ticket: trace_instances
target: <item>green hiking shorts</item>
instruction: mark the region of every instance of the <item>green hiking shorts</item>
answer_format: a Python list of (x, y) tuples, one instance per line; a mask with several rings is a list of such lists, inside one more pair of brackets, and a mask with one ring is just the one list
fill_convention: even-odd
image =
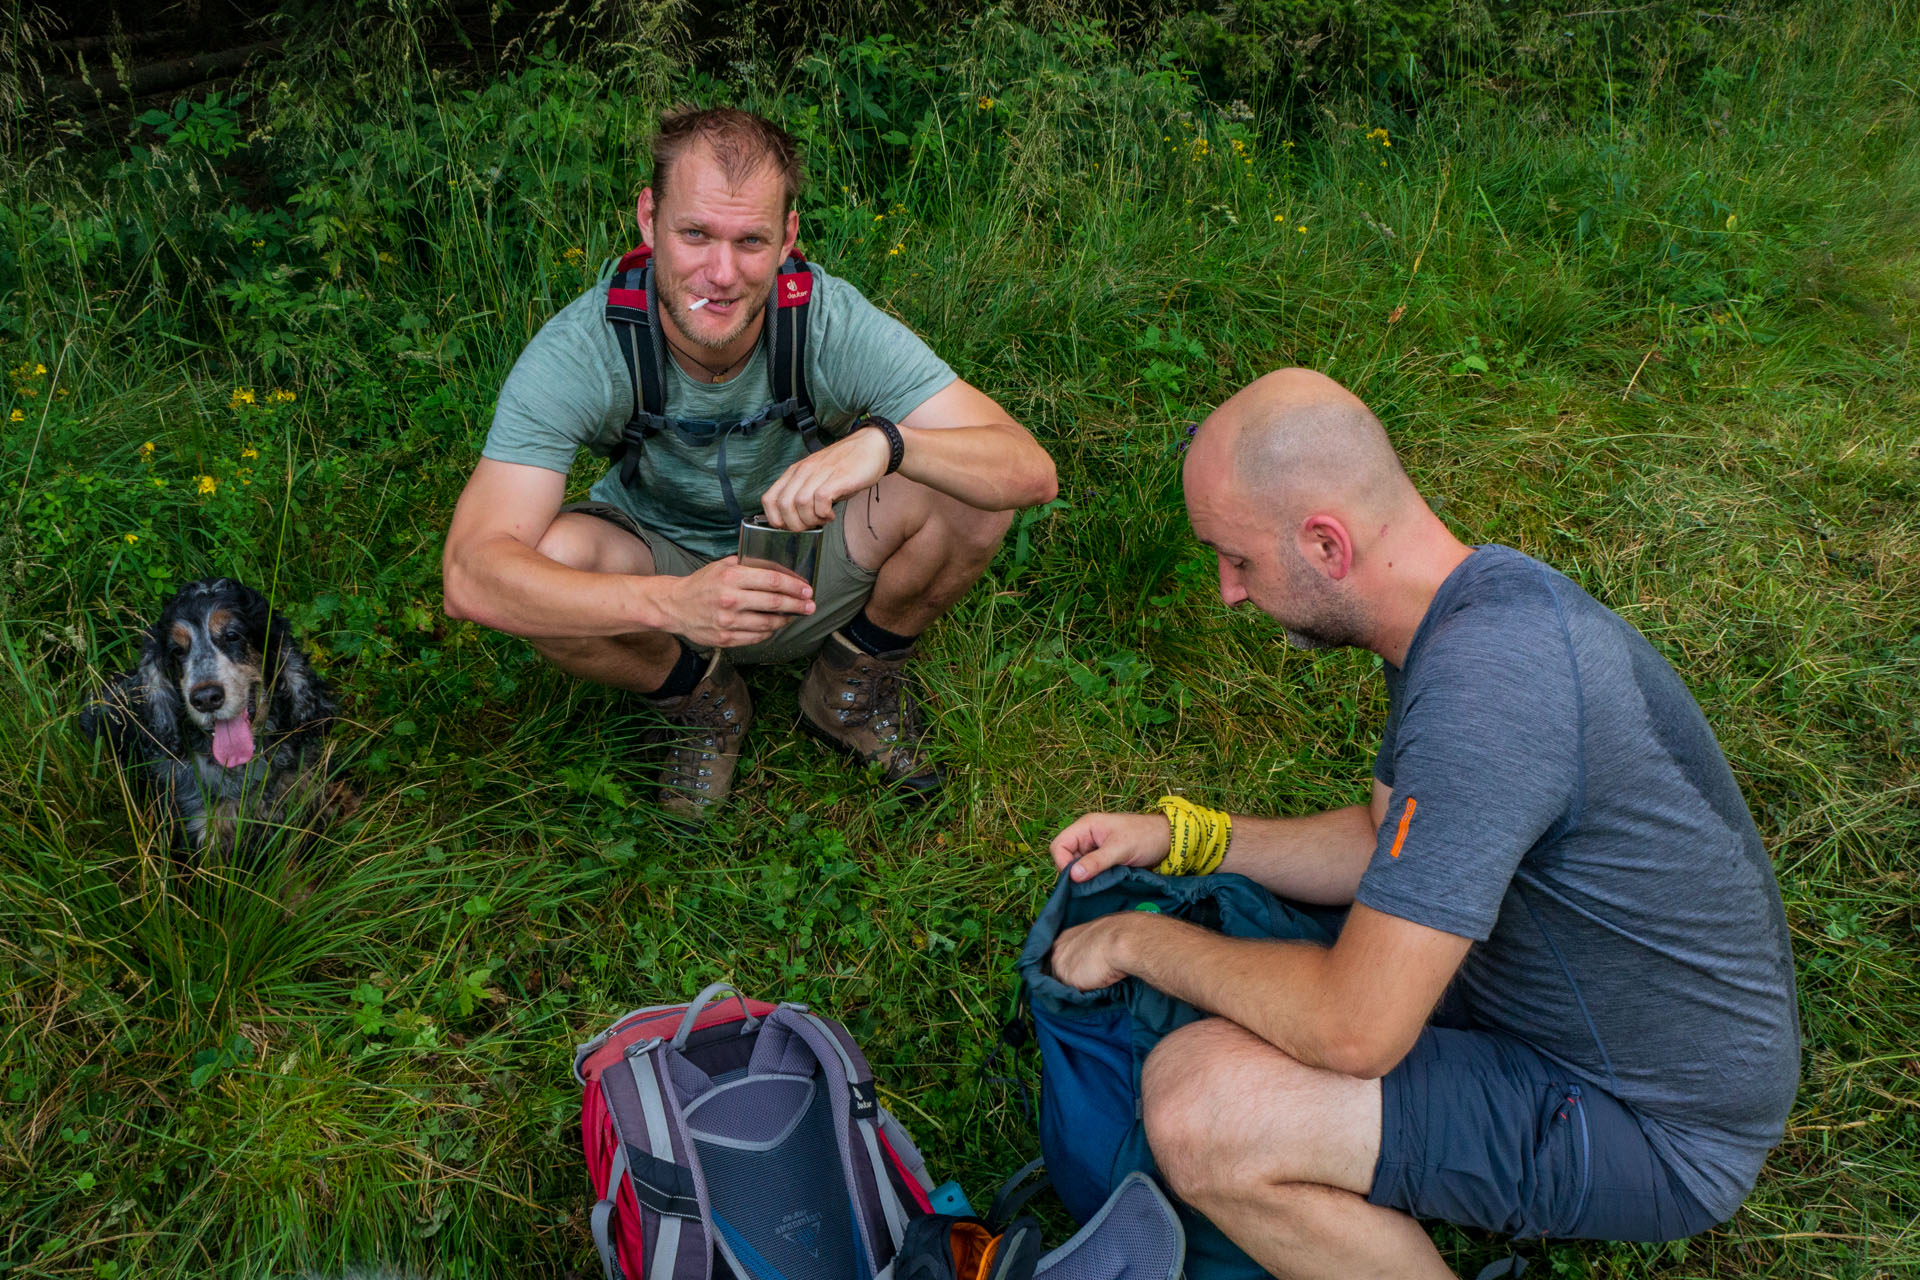
[[(832, 633), (851, 621), (871, 596), (877, 573), (860, 566), (850, 555), (845, 536), (846, 502), (835, 505), (835, 520), (825, 528), (815, 586), (815, 613), (798, 617), (760, 644), (727, 650), (730, 661), (737, 665), (784, 663), (811, 657)], [(646, 543), (658, 574), (675, 577), (687, 576), (711, 561), (636, 522), (629, 514), (612, 504), (590, 501), (563, 506), (562, 513), (579, 513), (603, 519)]]

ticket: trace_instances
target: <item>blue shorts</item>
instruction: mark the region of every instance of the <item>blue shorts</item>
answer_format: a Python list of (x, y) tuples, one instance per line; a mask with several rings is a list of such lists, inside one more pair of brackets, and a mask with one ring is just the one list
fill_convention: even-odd
[(1436, 1219), (1516, 1236), (1651, 1241), (1685, 1238), (1715, 1225), (1715, 1221), (1654, 1151), (1634, 1114), (1595, 1083), (1579, 1078), (1516, 1039), (1493, 1032), (1428, 1026), (1406, 1058), (1382, 1080), (1382, 1143), (1368, 1200), (1425, 1219)]

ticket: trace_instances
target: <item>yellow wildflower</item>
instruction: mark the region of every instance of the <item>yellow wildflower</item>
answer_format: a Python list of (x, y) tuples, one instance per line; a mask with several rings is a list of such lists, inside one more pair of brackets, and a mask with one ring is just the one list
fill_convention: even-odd
[(256, 392), (251, 388), (247, 387), (235, 388), (230, 397), (230, 407), (236, 409), (246, 406), (250, 406), (256, 404)]
[(144, 463), (152, 463), (155, 449), (154, 441), (146, 441), (138, 451), (138, 458)]
[(884, 220), (885, 214), (876, 214), (874, 217), (874, 221), (876, 222)]
[(995, 105), (996, 101), (993, 97), (983, 95), (977, 99), (977, 107), (981, 110), (991, 110)]
[(257, 250), (264, 247), (266, 242), (262, 239), (253, 239), (251, 242), (251, 247)]
[(139, 540), (138, 534), (127, 533), (123, 537), (124, 542), (129, 545), (135, 545)]
[(33, 375), (39, 376), (45, 375), (48, 371), (46, 366), (42, 363), (36, 363), (33, 369)]
[(379, 262), (389, 265), (393, 265), (397, 263), (397, 258), (390, 251), (380, 251), (377, 256)]
[(297, 398), (296, 393), (290, 390), (274, 389), (269, 394), (269, 401), (275, 404), (282, 404), (295, 402)]
[(561, 256), (570, 264), (578, 265), (585, 258), (585, 249), (576, 246), (567, 248)]
[(1304, 225), (1296, 225), (1296, 231), (1303, 234), (1307, 232), (1308, 228)]
[(246, 446), (241, 450), (240, 457), (247, 460), (257, 459), (259, 455), (257, 449), (251, 446)]
[(217, 490), (217, 482), (215, 478), (209, 475), (202, 474), (195, 477), (197, 495), (207, 496), (215, 494)]
[(1384, 128), (1375, 128), (1366, 135), (1367, 140), (1380, 142), (1384, 146), (1391, 146), (1388, 130)]
[(1275, 214), (1272, 221), (1279, 222), (1284, 221), (1284, 215), (1280, 214)]
[(21, 409), (15, 408), (10, 412), (9, 421), (13, 423), (18, 423), (23, 422), (25, 416)]
[(1295, 149), (1295, 143), (1290, 140), (1286, 140), (1281, 143), (1283, 149)]

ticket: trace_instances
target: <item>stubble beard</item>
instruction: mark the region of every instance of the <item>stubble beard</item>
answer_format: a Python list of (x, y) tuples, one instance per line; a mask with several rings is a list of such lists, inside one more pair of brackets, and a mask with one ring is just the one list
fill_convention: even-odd
[(689, 343), (711, 351), (723, 351), (737, 341), (763, 313), (768, 302), (765, 295), (758, 296), (750, 307), (746, 309), (733, 327), (718, 337), (703, 336), (695, 327), (693, 314), (680, 296), (684, 291), (678, 281), (656, 270), (656, 295), (681, 334)]
[(1288, 564), (1289, 590), (1295, 599), (1303, 601), (1302, 612), (1294, 621), (1279, 621), (1289, 645), (1299, 650), (1318, 651), (1347, 647), (1365, 647), (1364, 638), (1368, 630), (1365, 612), (1359, 601), (1340, 591), (1314, 571), (1296, 555)]

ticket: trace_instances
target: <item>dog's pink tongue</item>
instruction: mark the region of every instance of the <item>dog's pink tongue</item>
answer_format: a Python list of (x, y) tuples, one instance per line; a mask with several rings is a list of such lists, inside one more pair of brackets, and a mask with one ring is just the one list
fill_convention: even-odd
[(253, 758), (255, 750), (251, 727), (246, 716), (242, 714), (216, 724), (213, 731), (212, 754), (221, 767), (232, 768), (244, 765)]

